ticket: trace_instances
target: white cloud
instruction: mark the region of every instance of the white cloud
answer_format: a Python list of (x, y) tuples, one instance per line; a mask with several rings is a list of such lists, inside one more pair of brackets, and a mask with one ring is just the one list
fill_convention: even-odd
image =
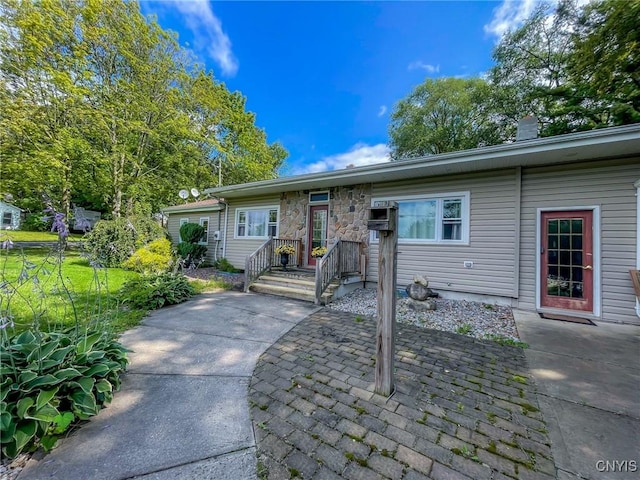
[[(503, 0), (502, 4), (494, 9), (494, 15), (491, 21), (484, 26), (485, 33), (492, 35), (499, 39), (506, 33), (514, 30), (521, 26), (524, 22), (541, 2), (541, 0)], [(581, 8), (592, 0), (577, 0), (576, 5)], [(559, 0), (548, 0), (549, 7), (555, 7)], [(551, 20), (551, 14), (549, 20)]]
[(494, 11), (494, 15), (490, 23), (484, 25), (484, 31), (488, 34), (501, 38), (504, 34), (517, 28), (529, 17), (539, 3), (539, 0), (504, 0), (502, 4), (497, 7)]
[(215, 15), (209, 2), (205, 0), (194, 0), (190, 1), (182, 1), (174, 2), (170, 4), (176, 7), (182, 15), (187, 26), (192, 32), (194, 36), (194, 45), (197, 50), (204, 50), (208, 56), (214, 60), (220, 67), (223, 75), (228, 76), (232, 76), (236, 74), (238, 69), (238, 61), (232, 51), (232, 44), (227, 34), (223, 31), (222, 24), (219, 18)]
[(356, 166), (363, 166), (380, 163), (390, 162), (390, 151), (388, 146), (384, 144), (368, 145), (364, 143), (357, 143), (347, 152), (329, 156), (323, 158), (319, 161), (294, 170), (294, 174), (315, 173), (343, 169), (351, 165)]
[(416, 60), (418, 61), (411, 62), (408, 66), (408, 70), (422, 69), (429, 73), (433, 74), (434, 73), (438, 73), (440, 70), (440, 65), (436, 65), (426, 64), (420, 60)]
[(378, 117), (382, 117), (387, 111), (387, 106), (385, 105), (381, 105), (377, 115)]

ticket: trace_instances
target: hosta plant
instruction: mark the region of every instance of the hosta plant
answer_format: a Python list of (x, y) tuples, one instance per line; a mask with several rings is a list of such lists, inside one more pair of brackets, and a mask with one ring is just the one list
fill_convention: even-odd
[(45, 450), (50, 450), (75, 420), (85, 420), (94, 415), (107, 403), (111, 401), (114, 392), (120, 385), (120, 376), (127, 366), (126, 349), (104, 330), (78, 332), (76, 327), (64, 332), (40, 332), (28, 330), (10, 338), (6, 335), (1, 336), (0, 363), (0, 438), (2, 453), (11, 459), (23, 451), (41, 447)]

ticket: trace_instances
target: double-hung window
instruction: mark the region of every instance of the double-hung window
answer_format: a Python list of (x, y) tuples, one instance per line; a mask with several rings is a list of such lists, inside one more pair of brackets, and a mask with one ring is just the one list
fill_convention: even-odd
[(274, 206), (256, 209), (240, 209), (236, 210), (236, 227), (235, 232), (237, 238), (264, 238), (277, 236), (278, 216), (278, 208)]
[[(436, 195), (396, 197), (380, 199), (374, 199), (374, 206), (376, 201), (385, 200), (395, 200), (398, 204), (398, 240), (402, 243), (468, 243), (469, 237), (469, 192)], [(378, 238), (377, 232), (372, 232), (374, 241)]]

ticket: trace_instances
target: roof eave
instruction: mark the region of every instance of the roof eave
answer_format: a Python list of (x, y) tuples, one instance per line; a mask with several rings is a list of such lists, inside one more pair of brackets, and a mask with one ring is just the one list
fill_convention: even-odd
[(619, 154), (627, 155), (640, 154), (640, 124), (630, 125), (517, 142), (501, 145), (447, 153), (439, 155), (403, 160), (395, 162), (317, 173), (301, 175), (207, 189), (206, 193), (228, 198), (250, 195), (273, 194), (284, 191), (324, 188), (332, 186), (402, 180), (430, 175), (436, 176), (522, 166), (540, 166), (611, 157), (617, 155), (611, 153), (607, 146), (614, 145), (623, 146)]
[(184, 208), (180, 206), (172, 206), (161, 209), (161, 213), (186, 213), (213, 212), (220, 211), (224, 210), (224, 204), (217, 204), (219, 205), (214, 205), (198, 207), (190, 208)]

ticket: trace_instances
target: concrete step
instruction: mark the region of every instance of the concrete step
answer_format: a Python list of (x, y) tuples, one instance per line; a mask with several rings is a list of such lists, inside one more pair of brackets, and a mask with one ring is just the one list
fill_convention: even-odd
[[(315, 290), (305, 289), (265, 283), (258, 280), (250, 286), (250, 290), (259, 293), (275, 295), (311, 302), (315, 302)], [(332, 290), (327, 289), (322, 296), (321, 303), (326, 305), (332, 296)]]
[(283, 286), (308, 290), (315, 291), (315, 278), (311, 279), (307, 279), (292, 277), (277, 275), (267, 274), (259, 277), (258, 282), (273, 285)]

